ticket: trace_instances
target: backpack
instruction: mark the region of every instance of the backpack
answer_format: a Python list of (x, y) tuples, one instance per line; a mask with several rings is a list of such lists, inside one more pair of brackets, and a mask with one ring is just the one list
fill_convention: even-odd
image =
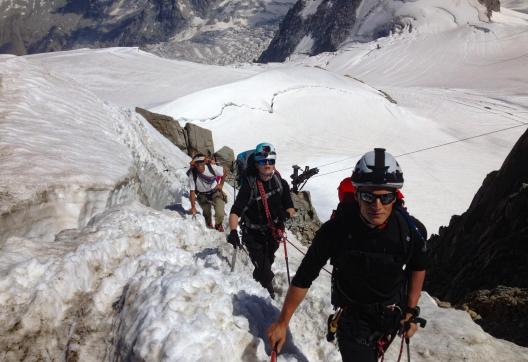
[(255, 161), (254, 160), (254, 156), (255, 150), (253, 149), (242, 152), (238, 154), (235, 162), (236, 180), (237, 185), (241, 186), (244, 181), (251, 175), (256, 175), (257, 171), (254, 165)]
[(355, 193), (356, 190), (354, 185), (352, 184), (351, 177), (347, 177), (341, 181), (338, 187), (338, 194), (339, 202), (352, 202), (354, 201)]

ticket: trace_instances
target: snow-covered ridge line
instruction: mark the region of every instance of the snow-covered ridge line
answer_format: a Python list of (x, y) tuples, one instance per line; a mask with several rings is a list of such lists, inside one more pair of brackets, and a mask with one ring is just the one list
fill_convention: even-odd
[(50, 240), (62, 229), (83, 227), (96, 214), (110, 207), (136, 200), (158, 209), (180, 199), (183, 191), (176, 186), (172, 187), (166, 185), (181, 185), (175, 180), (186, 175), (164, 173), (163, 169), (176, 168), (185, 162), (186, 156), (177, 150), (140, 117), (130, 110), (122, 110), (103, 101), (72, 79), (30, 63), (25, 58), (1, 57), (2, 73), (0, 113), (4, 122), (0, 147), (4, 167), (0, 181), (0, 238), (2, 242), (13, 235)]
[[(274, 106), (276, 99), (280, 96), (295, 92), (312, 89), (321, 89), (353, 95), (355, 93), (345, 89), (331, 87), (327, 86), (317, 85), (307, 85), (303, 86), (297, 86), (278, 91), (273, 94), (266, 108), (262, 108), (249, 105), (245, 104), (240, 104), (233, 102), (224, 103), (221, 107), (218, 113), (206, 118), (195, 119), (190, 117), (183, 116), (178, 118), (179, 121), (184, 122), (205, 122), (214, 120), (222, 116), (225, 110), (230, 107), (245, 108), (250, 110), (254, 110), (269, 113), (274, 113)], [(192, 94), (189, 96), (193, 96)]]
[[(320, 67), (302, 67), (294, 66), (287, 69), (273, 70), (266, 71), (245, 79), (228, 84), (207, 89), (192, 93), (162, 105), (149, 109), (154, 112), (169, 115), (178, 120), (202, 122), (214, 120), (222, 116), (225, 110), (230, 107), (244, 108), (272, 114), (277, 98), (304, 90), (329, 90), (353, 96), (357, 88), (364, 90), (368, 93), (375, 92), (380, 92), (350, 76), (337, 76)], [(207, 99), (208, 103), (201, 102), (199, 107), (196, 100)], [(258, 93), (255, 87), (258, 83), (259, 88)]]

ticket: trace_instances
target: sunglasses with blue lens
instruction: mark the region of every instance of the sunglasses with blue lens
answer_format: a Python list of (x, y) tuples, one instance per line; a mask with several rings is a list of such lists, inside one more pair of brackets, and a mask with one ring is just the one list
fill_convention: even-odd
[(258, 160), (257, 162), (259, 166), (263, 166), (267, 164), (272, 165), (276, 164), (275, 163), (275, 159), (261, 159), (263, 160)]
[(375, 203), (378, 198), (383, 205), (387, 205), (393, 202), (396, 198), (396, 194), (395, 192), (385, 193), (387, 194), (376, 195), (370, 192), (360, 191), (358, 191), (359, 196), (361, 200), (367, 203)]

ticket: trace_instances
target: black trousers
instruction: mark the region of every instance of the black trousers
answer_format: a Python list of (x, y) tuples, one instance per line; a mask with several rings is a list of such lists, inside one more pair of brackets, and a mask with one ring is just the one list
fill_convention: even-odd
[(242, 241), (248, 250), (249, 256), (255, 268), (253, 272), (253, 278), (265, 288), (269, 290), (272, 289), (272, 281), (274, 277), (271, 267), (275, 258), (275, 253), (280, 245), (273, 238), (270, 231), (263, 232), (251, 230), (248, 230), (243, 230)]
[(342, 358), (343, 362), (378, 362), (377, 342), (385, 333), (392, 331), (397, 330), (402, 315), (398, 312), (382, 312), (384, 313), (357, 310), (353, 311), (346, 310), (339, 323), (337, 334), (338, 345)]

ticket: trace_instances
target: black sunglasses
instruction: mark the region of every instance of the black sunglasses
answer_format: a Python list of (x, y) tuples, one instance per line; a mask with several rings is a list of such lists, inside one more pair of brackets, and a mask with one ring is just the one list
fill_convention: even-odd
[(263, 166), (267, 164), (272, 165), (276, 164), (275, 163), (275, 159), (261, 159), (263, 160), (258, 160), (257, 162), (259, 166)]
[(383, 205), (387, 205), (391, 203), (395, 200), (397, 196), (395, 192), (392, 192), (380, 195), (376, 195), (370, 192), (360, 191), (358, 191), (359, 196), (361, 200), (367, 203), (374, 203), (378, 198)]

